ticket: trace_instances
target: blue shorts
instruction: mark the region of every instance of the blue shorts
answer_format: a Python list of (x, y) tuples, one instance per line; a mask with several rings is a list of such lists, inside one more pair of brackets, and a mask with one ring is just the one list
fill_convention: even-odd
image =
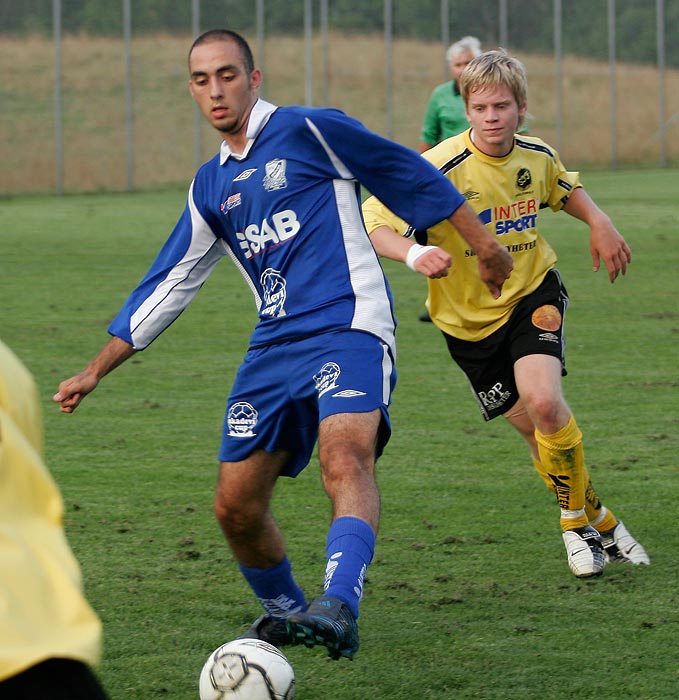
[(328, 416), (341, 413), (371, 412), (379, 407), (382, 417), (375, 457), (380, 456), (391, 434), (391, 428), (388, 409), (396, 382), (396, 371), (391, 353), (387, 345), (377, 337), (361, 331), (343, 331), (322, 334), (318, 336), (250, 349), (238, 371), (227, 404), (219, 461), (240, 462), (257, 450), (273, 451), (284, 450), (292, 453), (282, 475), (295, 477), (309, 462), (318, 437), (319, 422)]

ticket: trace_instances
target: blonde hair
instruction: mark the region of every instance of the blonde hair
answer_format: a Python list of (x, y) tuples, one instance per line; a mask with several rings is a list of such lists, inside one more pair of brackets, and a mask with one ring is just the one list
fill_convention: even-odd
[(517, 59), (507, 54), (503, 49), (484, 52), (476, 57), (466, 67), (458, 80), (460, 92), (466, 105), (472, 92), (500, 86), (505, 86), (509, 88), (520, 107), (527, 101), (527, 77), (524, 65)]

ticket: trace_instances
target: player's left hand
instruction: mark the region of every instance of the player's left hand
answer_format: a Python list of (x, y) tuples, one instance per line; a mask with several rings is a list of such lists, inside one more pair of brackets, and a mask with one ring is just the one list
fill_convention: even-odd
[(600, 268), (602, 259), (608, 271), (610, 282), (613, 283), (620, 273), (626, 274), (627, 266), (631, 261), (631, 250), (627, 243), (609, 219), (606, 217), (591, 227), (590, 246), (594, 271), (597, 272)]

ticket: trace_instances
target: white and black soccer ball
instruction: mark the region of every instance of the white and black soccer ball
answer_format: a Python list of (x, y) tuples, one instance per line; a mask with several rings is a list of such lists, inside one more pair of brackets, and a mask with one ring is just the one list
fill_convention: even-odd
[(295, 676), (293, 668), (286, 657), (273, 645), (257, 639), (238, 639), (220, 646), (209, 656), (200, 674), (199, 685), (200, 700), (293, 700), (295, 693)]

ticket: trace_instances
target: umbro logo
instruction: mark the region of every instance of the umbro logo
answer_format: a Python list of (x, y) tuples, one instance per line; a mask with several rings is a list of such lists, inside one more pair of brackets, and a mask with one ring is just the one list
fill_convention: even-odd
[(367, 394), (361, 391), (355, 390), (347, 389), (336, 393), (332, 395), (332, 398), (352, 398), (358, 396), (363, 396)]
[(248, 169), (242, 172), (236, 177), (234, 178), (233, 182), (244, 180), (248, 179), (252, 174), (256, 172), (257, 168), (251, 168), (253, 169)]

